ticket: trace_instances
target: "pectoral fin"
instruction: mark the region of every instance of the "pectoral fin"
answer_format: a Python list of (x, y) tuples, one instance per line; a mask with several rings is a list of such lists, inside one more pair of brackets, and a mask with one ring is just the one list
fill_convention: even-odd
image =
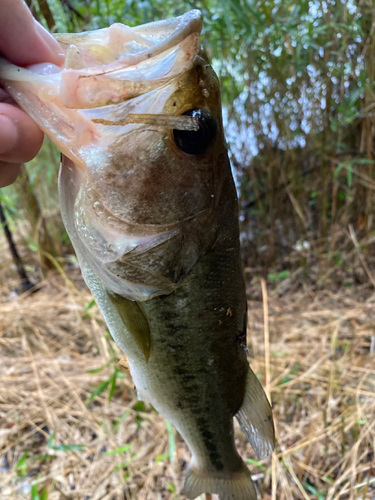
[(131, 334), (147, 360), (149, 360), (151, 348), (151, 334), (147, 320), (140, 307), (136, 301), (132, 301), (114, 293), (108, 292), (108, 297), (116, 308), (126, 328)]
[(250, 367), (249, 368), (246, 383), (246, 389), (244, 399), (241, 407), (236, 416), (241, 428), (259, 459), (264, 459), (273, 451), (275, 444), (275, 432), (272, 415), (272, 410), (262, 386)]

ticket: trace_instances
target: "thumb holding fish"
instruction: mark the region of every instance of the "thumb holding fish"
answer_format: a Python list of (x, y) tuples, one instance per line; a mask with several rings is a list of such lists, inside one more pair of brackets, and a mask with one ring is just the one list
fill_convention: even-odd
[[(17, 65), (24, 66), (46, 62), (50, 62), (57, 65), (61, 65), (63, 61), (63, 56), (59, 45), (55, 40), (33, 17), (25, 3), (21, 0), (0, 0), (0, 55)], [(38, 153), (43, 141), (43, 133), (32, 119), (17, 106), (9, 95), (4, 89), (0, 88), (0, 188), (15, 182), (20, 170), (20, 164), (30, 160)]]

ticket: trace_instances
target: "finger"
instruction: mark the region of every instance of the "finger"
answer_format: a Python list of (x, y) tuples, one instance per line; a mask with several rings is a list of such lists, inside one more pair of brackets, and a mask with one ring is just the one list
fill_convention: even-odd
[(12, 105), (4, 103), (0, 103), (0, 161), (15, 163), (21, 163), (29, 161), (36, 155), (41, 147), (43, 140), (43, 133), (32, 119), (25, 113), (18, 108)]
[(50, 62), (61, 66), (63, 59), (61, 48), (55, 39), (38, 23), (34, 19), (25, 3), (21, 0), (0, 0), (1, 4), (0, 31), (0, 53), (16, 65), (25, 66), (45, 62)]
[(5, 162), (0, 161), (0, 188), (5, 187), (15, 182), (16, 179), (20, 173), (21, 167), (21, 166), (22, 165), (13, 163)]
[(0, 103), (4, 103), (3, 102), (11, 104), (15, 104), (15, 102), (6, 90), (0, 87)]

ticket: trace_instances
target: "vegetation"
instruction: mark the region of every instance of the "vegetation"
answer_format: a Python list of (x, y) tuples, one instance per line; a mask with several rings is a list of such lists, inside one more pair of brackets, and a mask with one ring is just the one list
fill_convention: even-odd
[[(375, 197), (374, 111), (375, 107), (375, 9), (371, 0), (181, 0), (27, 0), (34, 14), (50, 31), (81, 31), (104, 27), (115, 22), (136, 25), (180, 14), (194, 7), (202, 10), (205, 18), (202, 42), (221, 81), (226, 132), (241, 205), (241, 235), (249, 298), (249, 346), (252, 366), (271, 392), (279, 432), (279, 443), (273, 459), (258, 463), (238, 431), (237, 442), (254, 473), (259, 493), (265, 499), (374, 499), (374, 416), (375, 393), (373, 291), (375, 284)], [(109, 336), (94, 301), (84, 288), (59, 212), (57, 190), (58, 152), (47, 139), (39, 156), (27, 165), (18, 184), (0, 191), (0, 204), (25, 258), (26, 273), (42, 287), (40, 293), (11, 302), (18, 281), (6, 257), (0, 271), (0, 386), (6, 390), (0, 398), (0, 458), (0, 496), (5, 499), (22, 498), (36, 500), (160, 498), (179, 499), (183, 473), (189, 458), (186, 447), (170, 426), (147, 405), (137, 402), (130, 377), (116, 366), (121, 355)], [(259, 279), (267, 277), (269, 311), (260, 309), (267, 301)], [(263, 338), (269, 322), (270, 338)]]
[[(238, 183), (242, 210), (241, 216), (244, 256), (248, 266), (261, 268), (296, 269), (304, 255), (292, 262), (288, 257), (291, 251), (304, 245), (315, 258), (328, 253), (328, 258), (353, 247), (347, 228), (349, 223), (366, 245), (374, 230), (374, 214), (373, 191), (375, 187), (373, 151), (374, 69), (375, 44), (373, 38), (374, 10), (371, 2), (269, 0), (248, 2), (244, 0), (193, 1), (152, 0), (139, 2), (114, 0), (49, 0), (45, 2), (34, 0), (29, 3), (35, 15), (52, 31), (78, 31), (101, 28), (117, 21), (134, 25), (179, 14), (191, 8), (200, 8), (205, 16), (203, 44), (221, 80), (227, 137)], [(62, 226), (58, 219), (56, 192), (56, 154), (48, 143), (39, 159), (27, 166), (30, 184), (48, 224), (39, 224), (45, 248), (34, 230), (36, 225), (31, 221), (33, 243), (49, 254), (61, 256), (62, 248), (53, 248), (47, 241), (61, 241)], [(21, 203), (13, 187), (5, 191), (11, 200)], [(351, 263), (343, 260), (340, 267), (348, 267)], [(367, 244), (365, 253), (372, 254)]]
[[(187, 500), (181, 491), (190, 455), (186, 445), (170, 424), (147, 403), (138, 401), (131, 377), (116, 367), (122, 354), (109, 335), (97, 306), (82, 281), (79, 269), (66, 267), (70, 280), (51, 272), (38, 293), (10, 301), (9, 296), (17, 281), (9, 269), (9, 258), (0, 268), (0, 325), (0, 494), (2, 500)], [(248, 345), (251, 365), (272, 397), (278, 440), (275, 454), (264, 461), (258, 461), (237, 424), (235, 428), (236, 445), (249, 466), (260, 498), (267, 500), (371, 500), (375, 495), (374, 446), (375, 365), (374, 360), (374, 294), (365, 286), (345, 293), (315, 292), (308, 287), (285, 294), (285, 280), (262, 298), (261, 282), (253, 280), (249, 290), (249, 332)], [(264, 314), (261, 298), (269, 309)]]

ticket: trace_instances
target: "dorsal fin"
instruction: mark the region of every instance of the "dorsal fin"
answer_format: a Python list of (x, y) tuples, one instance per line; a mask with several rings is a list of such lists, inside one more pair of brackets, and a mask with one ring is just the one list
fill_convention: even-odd
[(132, 301), (112, 292), (107, 292), (109, 298), (117, 310), (126, 328), (130, 332), (138, 346), (143, 353), (147, 361), (150, 357), (151, 345), (151, 336), (149, 324), (137, 301)]

